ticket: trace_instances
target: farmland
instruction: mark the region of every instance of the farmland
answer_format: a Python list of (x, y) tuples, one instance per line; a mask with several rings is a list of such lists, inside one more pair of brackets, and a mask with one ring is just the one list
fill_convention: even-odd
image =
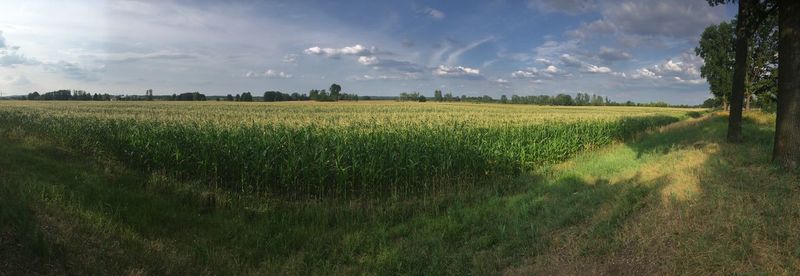
[[(710, 273), (796, 274), (800, 268), (797, 262), (798, 227), (798, 176), (768, 165), (774, 115), (752, 112), (745, 114), (745, 144), (724, 144), (726, 113), (714, 113), (695, 118), (701, 110), (615, 107), (552, 107), (507, 105), (370, 102), (252, 104), (143, 102), (0, 102), (0, 271), (14, 274), (562, 274), (637, 272), (641, 274)], [(376, 184), (369, 179), (347, 178), (338, 183), (332, 160), (302, 152), (327, 149), (368, 172), (427, 160), (432, 168), (454, 161), (450, 171), (396, 170), (396, 175), (372, 177), (394, 181)], [(305, 162), (303, 166), (270, 161), (300, 173), (256, 167), (268, 164), (250, 152), (275, 149)], [(225, 168), (241, 175), (213, 173), (209, 162), (233, 162)], [(548, 145), (547, 152), (512, 143), (516, 140)], [(277, 172), (297, 177), (296, 182), (281, 182)], [(512, 160), (505, 164), (488, 162), (499, 156)], [(386, 154), (402, 150), (405, 161)], [(365, 150), (376, 151), (375, 156), (353, 154)], [(676, 122), (644, 133), (643, 129), (662, 125)], [(467, 159), (488, 157), (474, 164)], [(324, 176), (325, 182), (307, 183)]]
[(564, 160), (578, 153), (628, 138), (646, 129), (668, 124), (699, 112), (684, 109), (620, 107), (539, 107), (514, 105), (426, 104), (385, 102), (349, 103), (282, 103), (278, 104), (176, 103), (165, 102), (127, 103), (3, 102), (0, 107), (0, 123), (54, 138), (59, 142), (87, 153), (123, 160), (129, 165), (149, 171), (164, 171), (180, 179), (199, 179), (211, 186), (241, 192), (290, 196), (363, 197), (401, 196), (427, 194), (487, 177), (513, 176)]

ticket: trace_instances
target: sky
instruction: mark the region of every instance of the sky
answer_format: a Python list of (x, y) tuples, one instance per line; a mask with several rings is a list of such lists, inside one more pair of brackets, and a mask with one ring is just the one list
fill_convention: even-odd
[(526, 95), (590, 93), (609, 97), (612, 101), (664, 101), (674, 104), (698, 104), (710, 97), (707, 83), (699, 74), (703, 61), (693, 53), (704, 27), (731, 19), (735, 12), (733, 5), (711, 7), (703, 0), (626, 0), (432, 1), (302, 1), (74, 1), (0, 0), (0, 91), (4, 96), (75, 88), (93, 93), (142, 94), (149, 88), (157, 95), (196, 91), (210, 95), (273, 91), (306, 93), (311, 89), (324, 89), (335, 83), (342, 85), (342, 92), (362, 95), (395, 96), (402, 92), (419, 92), (429, 96), (437, 89), (457, 95), (479, 96)]

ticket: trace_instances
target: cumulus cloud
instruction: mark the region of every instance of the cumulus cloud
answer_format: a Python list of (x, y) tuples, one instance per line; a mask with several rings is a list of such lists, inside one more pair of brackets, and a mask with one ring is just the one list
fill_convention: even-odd
[(565, 76), (569, 74), (565, 71), (560, 69), (553, 65), (549, 65), (543, 69), (540, 69), (533, 67), (522, 69), (512, 72), (511, 76), (514, 78), (523, 79), (538, 79), (545, 78), (549, 79), (558, 76)]
[(425, 8), (422, 12), (431, 18), (438, 20), (441, 20), (445, 18), (445, 13), (439, 10), (429, 7)]
[(560, 70), (556, 67), (553, 65), (548, 65), (544, 71), (545, 72), (551, 74), (555, 74), (560, 72)]
[(631, 77), (635, 79), (643, 78), (652, 79), (659, 79), (662, 77), (657, 75), (656, 74), (656, 73), (647, 68), (640, 68), (635, 71), (635, 73), (631, 74)]
[(364, 65), (375, 65), (379, 63), (377, 57), (373, 56), (361, 56), (358, 58), (358, 62)]
[(703, 64), (703, 60), (687, 51), (677, 57), (671, 58), (661, 63), (648, 67), (639, 68), (629, 74), (617, 75), (625, 78), (658, 80), (666, 82), (689, 84), (700, 84), (705, 83), (705, 79), (701, 77), (700, 73), (698, 69)]
[(472, 68), (460, 66), (439, 65), (435, 70), (434, 68), (433, 74), (440, 77), (457, 78), (461, 78), (474, 79), (481, 78), (481, 74), (479, 69)]
[(611, 73), (612, 71), (610, 68), (602, 66), (598, 66), (590, 64), (586, 64), (585, 68), (585, 72), (592, 73)]
[(3, 31), (1, 29), (0, 32), (0, 48), (4, 48), (6, 47), (6, 43), (5, 39), (3, 35)]
[(498, 78), (494, 81), (497, 83), (501, 84), (505, 84), (509, 82), (508, 80), (502, 78)]
[(367, 56), (374, 55), (376, 51), (376, 47), (366, 47), (359, 44), (353, 46), (349, 46), (341, 48), (323, 48), (316, 46), (309, 48), (304, 50), (304, 54), (311, 55), (323, 56), (331, 58), (337, 58), (344, 55), (355, 56)]
[(244, 77), (249, 78), (273, 78), (286, 79), (294, 77), (290, 74), (284, 72), (271, 69), (269, 69), (263, 72), (259, 72), (249, 71), (244, 74)]

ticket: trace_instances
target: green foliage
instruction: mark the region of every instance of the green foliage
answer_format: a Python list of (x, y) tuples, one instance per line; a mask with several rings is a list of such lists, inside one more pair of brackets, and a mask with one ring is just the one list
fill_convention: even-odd
[(724, 104), (727, 104), (731, 91), (734, 61), (734, 31), (733, 24), (727, 22), (723, 22), (718, 25), (713, 25), (706, 28), (701, 36), (699, 46), (695, 48), (695, 54), (704, 59), (704, 64), (701, 68), (701, 76), (705, 78), (710, 86), (711, 93)]

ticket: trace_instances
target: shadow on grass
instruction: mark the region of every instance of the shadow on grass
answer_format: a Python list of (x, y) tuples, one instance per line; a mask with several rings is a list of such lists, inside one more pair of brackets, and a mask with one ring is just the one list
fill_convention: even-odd
[[(658, 178), (650, 189), (643, 191), (645, 195), (630, 201), (641, 207), (634, 213), (619, 219), (612, 215), (600, 215), (607, 221), (616, 221), (617, 227), (605, 228), (604, 224), (589, 220), (572, 229), (565, 228), (560, 238), (546, 253), (532, 257), (522, 266), (510, 270), (512, 274), (616, 274), (625, 273), (646, 275), (651, 274), (781, 274), (796, 275), (800, 270), (800, 234), (796, 231), (800, 224), (800, 175), (785, 172), (770, 163), (772, 126), (757, 118), (760, 114), (752, 114), (744, 120), (744, 144), (725, 143), (727, 117), (717, 116), (699, 124), (670, 130), (625, 145), (635, 152), (635, 157), (643, 162), (653, 162), (654, 167), (646, 166), (637, 170), (645, 174), (654, 168), (666, 177)], [(664, 192), (674, 191), (675, 186), (689, 191), (690, 196), (681, 197)]]

